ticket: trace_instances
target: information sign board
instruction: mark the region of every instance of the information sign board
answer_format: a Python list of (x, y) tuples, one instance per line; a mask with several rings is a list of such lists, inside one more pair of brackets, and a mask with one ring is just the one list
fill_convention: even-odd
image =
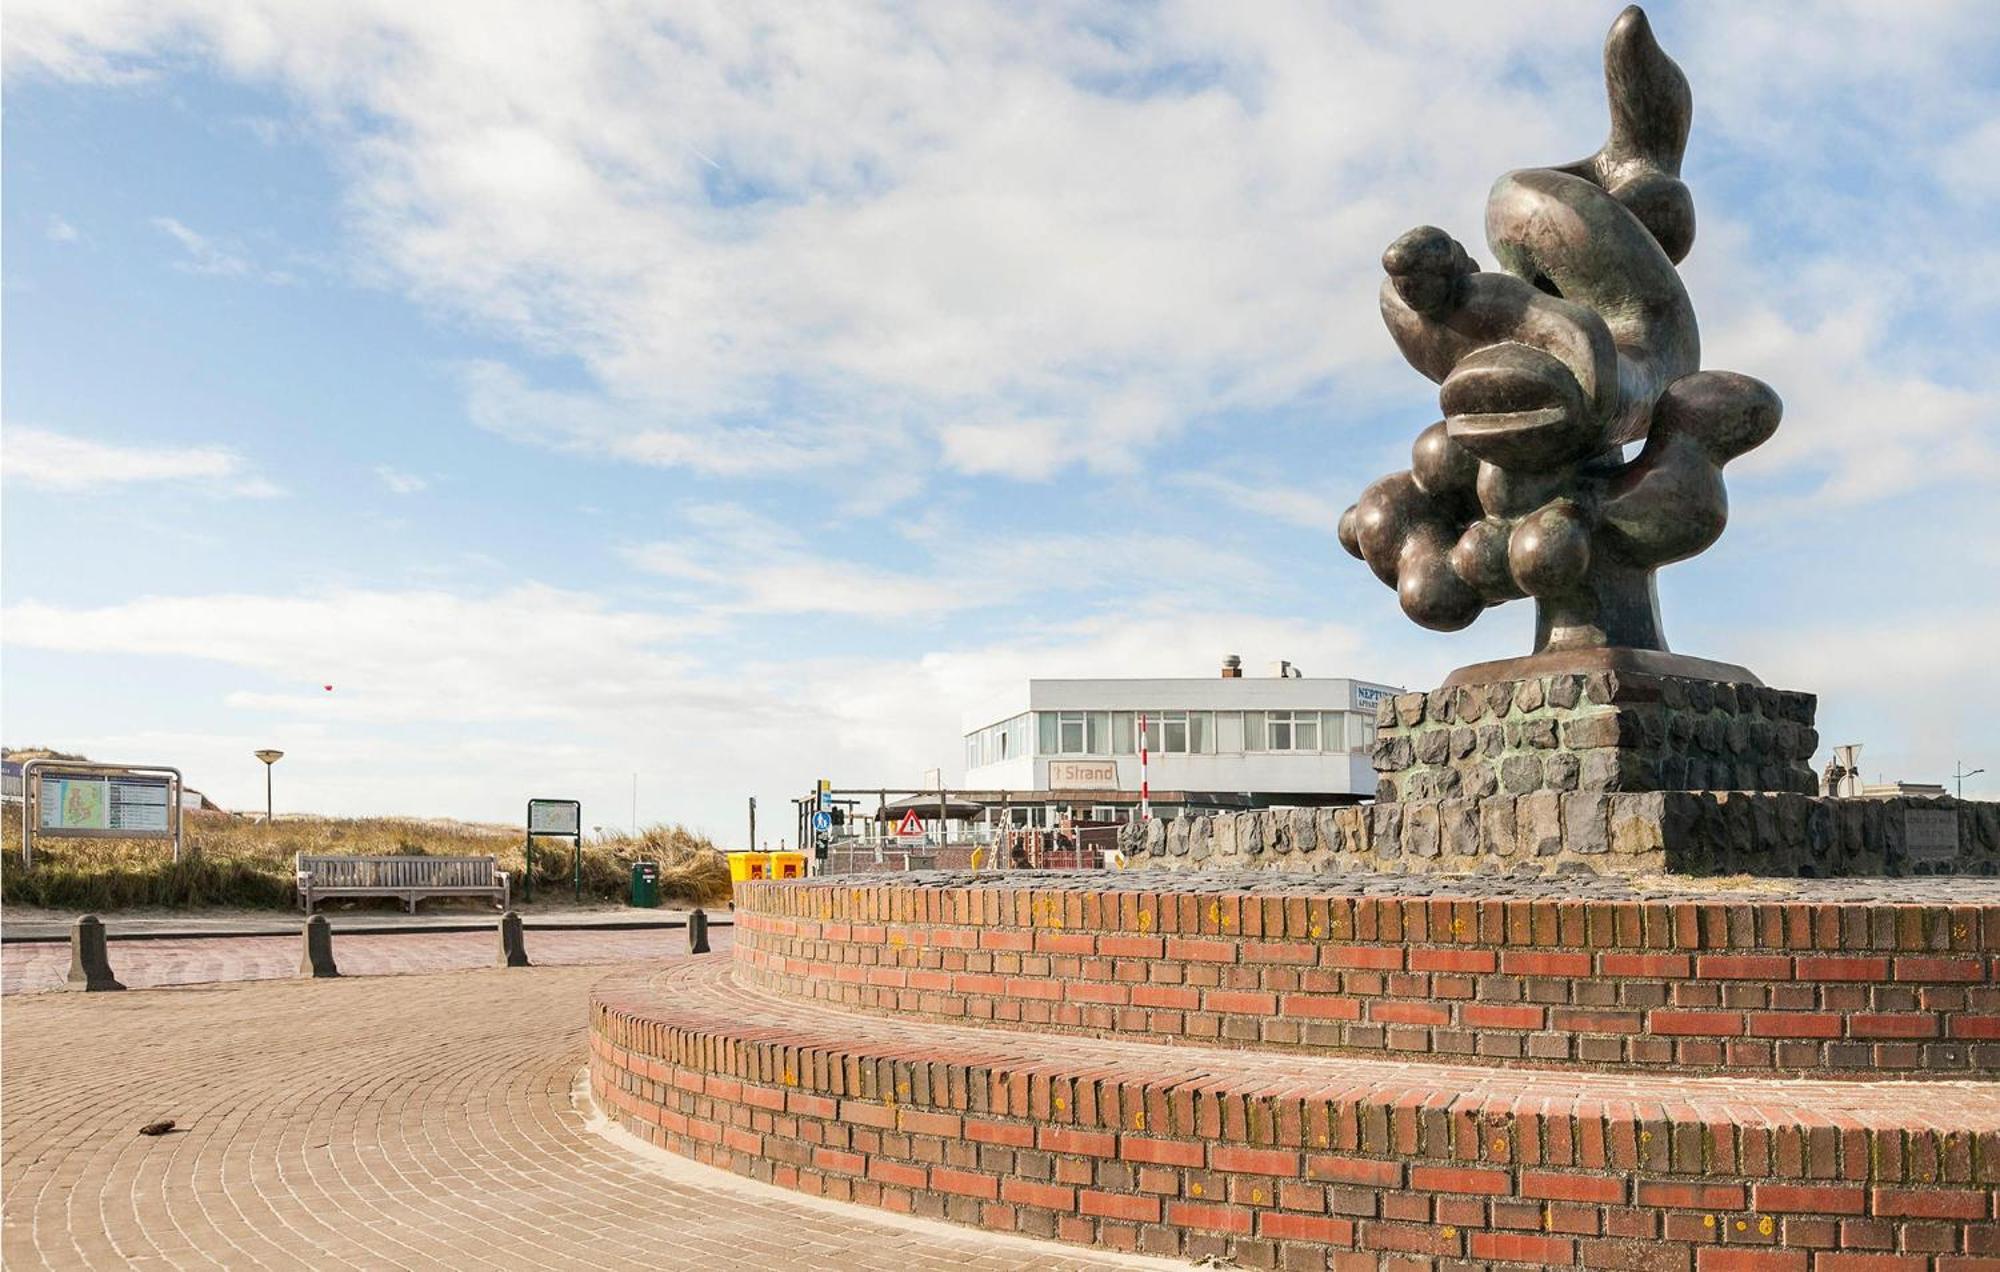
[(530, 800), (528, 808), (528, 834), (535, 835), (572, 836), (580, 833), (580, 802), (567, 800)]
[(95, 836), (172, 837), (172, 781), (164, 776), (40, 772), (36, 830), (54, 836)]

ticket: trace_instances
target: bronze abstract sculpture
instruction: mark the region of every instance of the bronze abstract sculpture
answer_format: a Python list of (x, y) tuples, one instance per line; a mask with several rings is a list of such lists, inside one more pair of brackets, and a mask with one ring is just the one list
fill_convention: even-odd
[[(1727, 521), (1722, 465), (1766, 440), (1779, 424), (1781, 402), (1764, 383), (1735, 373), (1699, 370), (1698, 323), (1675, 267), (1693, 245), (1694, 206), (1678, 174), (1692, 115), (1687, 79), (1656, 42), (1643, 11), (1633, 5), (1614, 22), (1604, 49), (1611, 136), (1597, 153), (1571, 165), (1513, 171), (1498, 180), (1487, 203), (1486, 236), (1505, 273), (1481, 271), (1457, 242), (1435, 226), (1412, 229), (1387, 248), (1380, 308), (1408, 363), (1439, 384), (1443, 418), (1417, 436), (1411, 469), (1376, 480), (1339, 521), (1340, 542), (1396, 590), (1411, 619), (1439, 631), (1465, 628), (1488, 606), (1532, 596), (1537, 612), (1536, 658), (1462, 670), (1454, 683), (1534, 670), (1616, 668), (1757, 684), (1743, 668), (1668, 654), (1658, 611), (1655, 570), (1710, 547)], [(1628, 462), (1622, 447), (1644, 443)]]

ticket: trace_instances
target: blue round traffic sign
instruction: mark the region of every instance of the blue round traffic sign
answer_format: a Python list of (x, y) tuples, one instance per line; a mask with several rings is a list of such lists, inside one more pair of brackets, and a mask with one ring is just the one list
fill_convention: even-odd
[(832, 819), (830, 812), (826, 811), (818, 811), (813, 814), (812, 824), (815, 831), (823, 832), (831, 829)]

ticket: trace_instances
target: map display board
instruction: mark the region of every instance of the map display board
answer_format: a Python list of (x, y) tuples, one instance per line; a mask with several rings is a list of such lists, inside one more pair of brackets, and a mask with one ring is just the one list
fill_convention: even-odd
[(565, 800), (531, 800), (528, 807), (528, 832), (532, 835), (577, 835), (580, 831), (580, 802)]
[(53, 835), (167, 837), (173, 835), (171, 780), (165, 777), (132, 775), (70, 774), (51, 772), (39, 775), (37, 831)]

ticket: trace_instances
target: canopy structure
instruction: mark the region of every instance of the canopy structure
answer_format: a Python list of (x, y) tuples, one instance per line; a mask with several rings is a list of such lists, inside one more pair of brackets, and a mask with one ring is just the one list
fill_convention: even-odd
[(977, 817), (985, 810), (985, 805), (946, 795), (933, 795), (912, 796), (885, 804), (876, 816), (879, 821), (900, 821), (905, 814), (913, 809), (921, 820), (929, 821), (939, 818), (941, 808), (945, 818), (951, 820), (969, 820)]

